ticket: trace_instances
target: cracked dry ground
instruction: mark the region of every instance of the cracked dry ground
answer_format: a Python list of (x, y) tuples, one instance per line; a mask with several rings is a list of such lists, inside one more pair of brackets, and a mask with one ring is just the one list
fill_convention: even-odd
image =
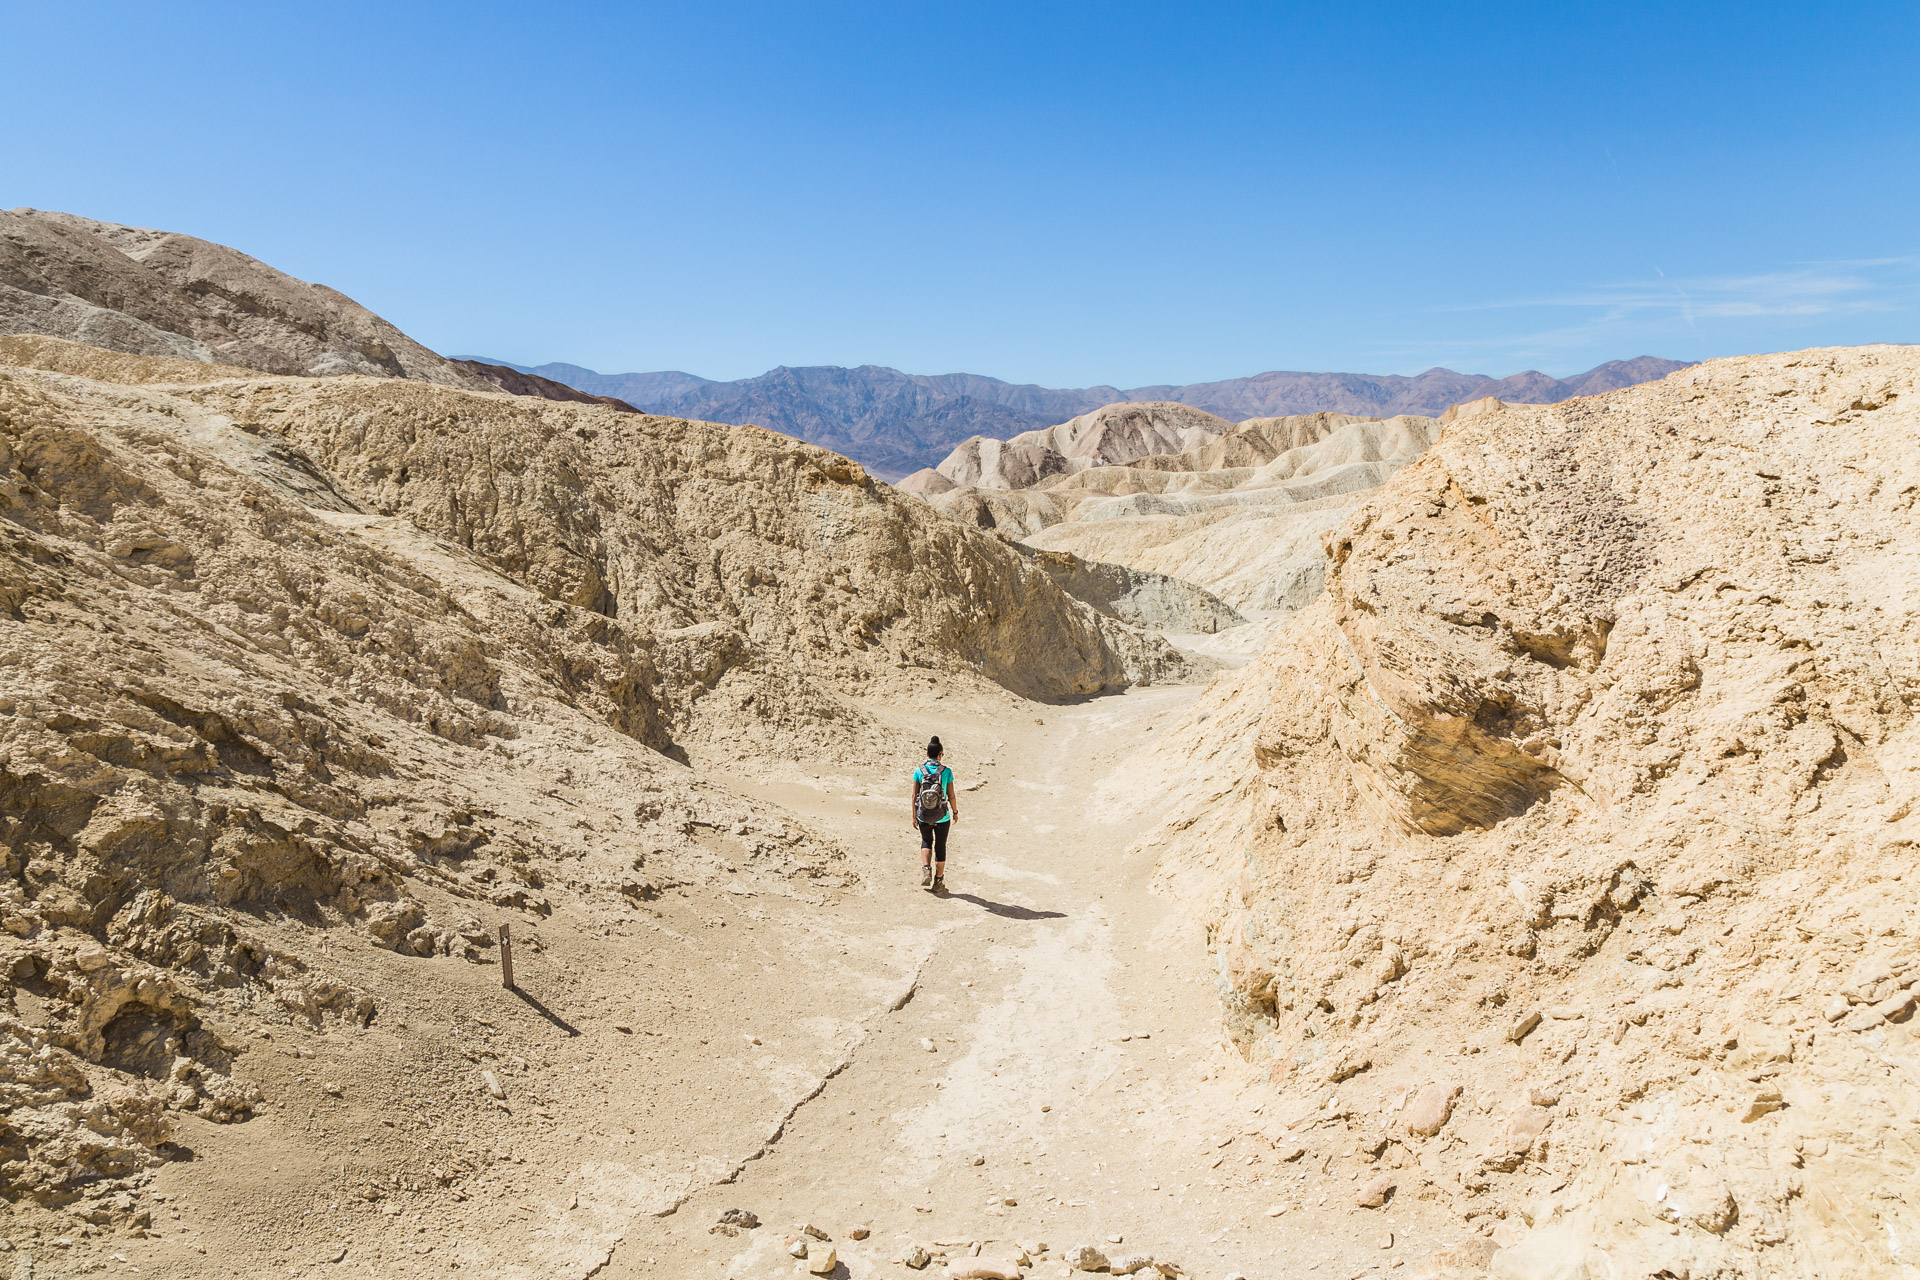
[[(115, 1240), (106, 1267), (172, 1275), (778, 1276), (801, 1270), (784, 1248), (805, 1221), (832, 1235), (842, 1275), (914, 1275), (894, 1260), (913, 1243), (954, 1256), (1043, 1241), (1054, 1248), (1034, 1274), (1055, 1274), (1061, 1250), (1080, 1243), (1175, 1260), (1194, 1276), (1386, 1273), (1423, 1257), (1459, 1230), (1405, 1197), (1376, 1212), (1351, 1208), (1360, 1162), (1348, 1154), (1285, 1159), (1294, 1145), (1255, 1111), (1271, 1090), (1223, 1045), (1201, 938), (1149, 890), (1150, 861), (1122, 855), (1138, 828), (1104, 818), (1101, 785), (1124, 781), (1127, 759), (1192, 701), (1195, 690), (1173, 687), (1047, 708), (995, 693), (941, 699), (936, 717), (966, 791), (946, 900), (922, 892), (898, 779), (791, 772), (735, 786), (842, 838), (862, 878), (853, 890), (789, 894), (742, 883), (655, 900), (647, 923), (589, 930), (550, 922), (521, 942), (515, 964), (524, 999), (500, 990), (497, 968), (438, 961), (445, 991), (432, 1001), (391, 1001), (370, 1029), (311, 1035), (281, 1029), (247, 1057), (276, 1107), (242, 1127), (187, 1122), (180, 1140), (202, 1157), (162, 1168), (154, 1238)], [(731, 1236), (709, 1228), (733, 1206), (755, 1212), (766, 1225)], [(344, 971), (394, 956), (335, 956)], [(504, 1102), (486, 1095), (483, 1070), (502, 1083)], [(464, 1045), (457, 1059), (419, 1046)]]

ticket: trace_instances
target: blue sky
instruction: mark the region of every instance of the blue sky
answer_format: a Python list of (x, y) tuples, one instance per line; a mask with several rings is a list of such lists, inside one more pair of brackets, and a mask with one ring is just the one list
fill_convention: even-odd
[(0, 82), (0, 201), (194, 233), (348, 292), (436, 349), (622, 370), (675, 368), (729, 379), (783, 364), (876, 364), (1058, 384), (1186, 382), (1285, 368), (1410, 373), (1437, 364), (1499, 376), (1532, 366), (1560, 375), (1637, 353), (1683, 358), (1920, 337), (1920, 10), (1912, 3), (1686, 5), (571, 4), (87, 5), (5, 0), (9, 72)]

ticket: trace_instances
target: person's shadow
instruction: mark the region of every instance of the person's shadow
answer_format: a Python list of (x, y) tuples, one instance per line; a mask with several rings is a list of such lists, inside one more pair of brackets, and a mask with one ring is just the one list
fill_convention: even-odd
[(1015, 920), (1028, 921), (1065, 918), (1066, 912), (1044, 911), (1015, 905), (993, 902), (968, 893), (950, 893), (948, 897), (970, 902), (997, 916)]

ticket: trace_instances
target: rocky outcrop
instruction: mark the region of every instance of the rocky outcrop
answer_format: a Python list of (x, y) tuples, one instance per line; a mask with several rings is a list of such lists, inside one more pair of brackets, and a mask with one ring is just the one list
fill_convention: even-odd
[(1920, 1227), (1909, 1197), (1885, 1194), (1920, 1093), (1912, 1074), (1916, 885), (1920, 546), (1911, 509), (1920, 484), (1920, 357), (1912, 348), (1876, 347), (1714, 361), (1653, 385), (1551, 408), (1499, 408), (1461, 420), (1326, 538), (1326, 588), (1249, 667), (1217, 684), (1155, 766), (1179, 783), (1173, 814), (1157, 837), (1169, 883), (1205, 911), (1231, 1028), (1244, 1054), (1268, 1069), (1294, 1131), (1379, 1135), (1363, 1145), (1410, 1186), (1495, 1231), (1494, 1275), (1898, 1275), (1896, 1245)]
[(182, 234), (128, 227), (61, 213), (21, 208), (0, 212), (0, 334), (40, 334), (122, 352), (212, 362), (275, 373), (320, 376), (354, 373), (477, 388), (487, 384), (415, 342), (383, 319), (334, 290), (291, 277), (235, 250)]

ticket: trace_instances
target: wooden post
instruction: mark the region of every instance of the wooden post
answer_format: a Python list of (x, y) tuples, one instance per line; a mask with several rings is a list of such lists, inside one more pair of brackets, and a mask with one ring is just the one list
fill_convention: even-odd
[(510, 990), (515, 988), (512, 963), (512, 950), (508, 923), (502, 922), (499, 928), (500, 959), (503, 987)]

